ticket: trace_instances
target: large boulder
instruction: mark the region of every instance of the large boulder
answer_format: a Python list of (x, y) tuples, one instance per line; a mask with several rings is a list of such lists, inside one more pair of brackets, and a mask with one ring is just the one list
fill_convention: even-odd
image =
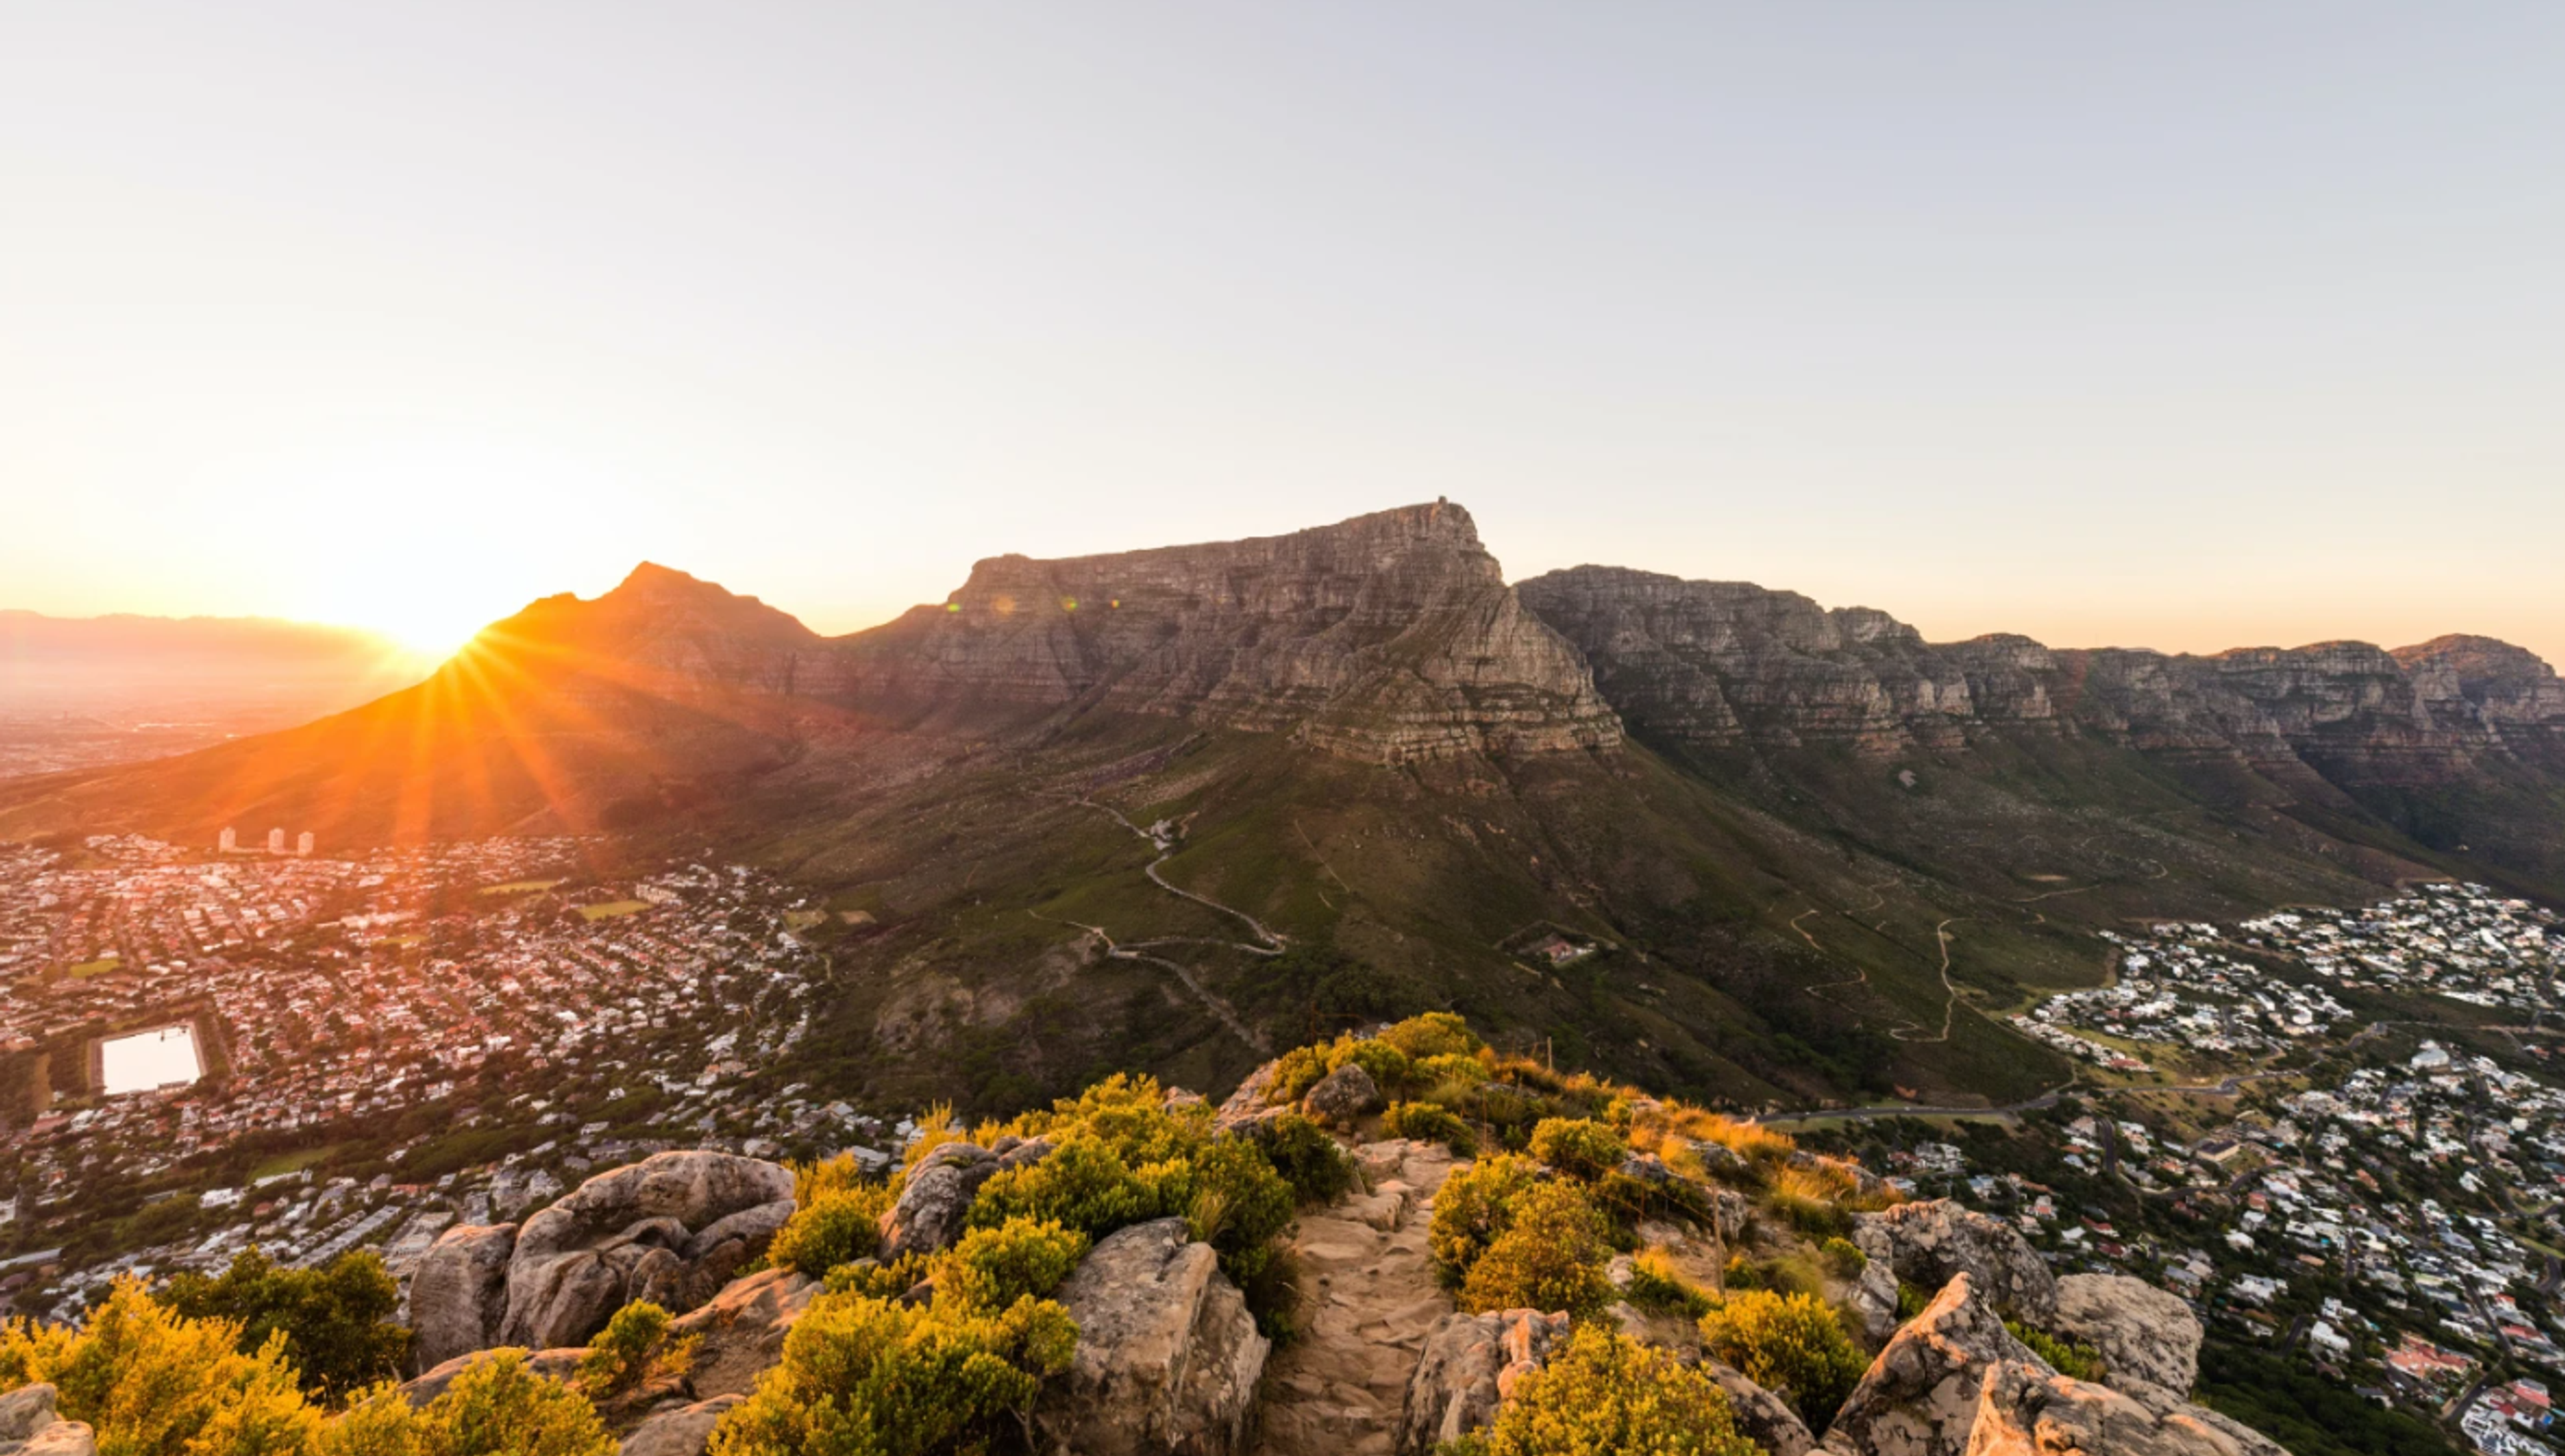
[(687, 1372), (689, 1388), (698, 1400), (751, 1392), (758, 1375), (781, 1360), (785, 1337), (822, 1289), (818, 1282), (789, 1269), (769, 1269), (731, 1283), (709, 1302), (671, 1323), (670, 1338), (696, 1337), (698, 1342)]
[(1000, 1170), (999, 1154), (970, 1142), (953, 1142), (935, 1147), (908, 1172), (897, 1200), (880, 1218), (882, 1257), (885, 1263), (911, 1253), (935, 1253), (956, 1242), (964, 1231), (971, 1204), (981, 1185)]
[(2035, 1327), (2047, 1328), (2055, 1314), (2055, 1280), (2047, 1266), (2010, 1223), (1944, 1200), (1930, 1200), (1856, 1216), (1852, 1240), (1868, 1259), (1852, 1301), (1874, 1340), (1885, 1339), (1896, 1327), (1897, 1293), (1900, 1282), (1938, 1290), (1958, 1275), (1967, 1274), (1977, 1295), (1997, 1309)]
[(516, 1224), (490, 1226), (459, 1226), (447, 1229), (428, 1250), (414, 1272), (409, 1291), (409, 1318), (415, 1334), (411, 1354), (412, 1371), (429, 1369), (454, 1357), (495, 1344), (506, 1310), (508, 1273), (516, 1242)]
[(1772, 1456), (1803, 1456), (1818, 1444), (1792, 1403), (1758, 1385), (1741, 1371), (1717, 1359), (1703, 1359), (1701, 1366), (1725, 1391), (1737, 1430)]
[(1450, 1314), (1438, 1322), (1428, 1334), (1406, 1396), (1397, 1444), (1401, 1456), (1422, 1456), (1440, 1444), (1486, 1426), (1522, 1376), (1541, 1368), (1552, 1348), (1564, 1342), (1569, 1332), (1569, 1316), (1525, 1309), (1478, 1315)]
[[(520, 1226), (509, 1265), (507, 1305), (498, 1335), (504, 1343), (537, 1347), (584, 1343), (622, 1304), (644, 1297), (682, 1311), (709, 1297), (738, 1266), (758, 1256), (791, 1210), (795, 1179), (787, 1168), (762, 1160), (711, 1150), (659, 1152), (641, 1162), (596, 1175)], [(718, 1251), (727, 1268), (716, 1268), (689, 1257), (689, 1250)], [(726, 1223), (755, 1209), (752, 1219)], [(720, 1230), (708, 1246), (697, 1241)]]
[(2284, 1449), (2264, 1436), (2202, 1407), (2176, 1404), (2160, 1409), (2107, 1386), (2070, 1379), (2037, 1365), (2003, 1362), (1988, 1369), (1982, 1379), (1978, 1412), (1963, 1456), (2288, 1456)]
[(1978, 1294), (1974, 1278), (1966, 1272), (1953, 1278), (1922, 1313), (1895, 1334), (1835, 1415), (1821, 1445), (1836, 1456), (1961, 1456), (1968, 1446), (1986, 1372), (1997, 1363), (2011, 1362), (2046, 1369), (2042, 1361), (2007, 1331), (1993, 1306)]
[(1048, 1456), (1228, 1456), (1244, 1449), (1270, 1341), (1257, 1330), (1240, 1291), (1221, 1273), (1211, 1246), (1191, 1241), (1183, 1219), (1168, 1218), (1126, 1227), (1099, 1242), (1055, 1296), (1078, 1326), (1079, 1336), (1070, 1369), (1048, 1385), (1034, 1412), (1036, 1448)]
[(746, 1398), (742, 1394), (727, 1394), (659, 1411), (642, 1420), (620, 1443), (617, 1456), (705, 1456), (713, 1431), (728, 1411)]
[(22, 1443), (0, 1448), (8, 1456), (99, 1456), (94, 1428), (82, 1422), (59, 1419), (34, 1433)]
[(2203, 1330), (2189, 1306), (2179, 1297), (2127, 1275), (2071, 1275), (2056, 1281), (2055, 1315), (2048, 1329), (2054, 1334), (2090, 1346), (2103, 1358), (2105, 1383), (2126, 1390), (2138, 1382), (2179, 1396), (2187, 1393), (2196, 1379)]
[(1272, 1105), (1280, 1061), (1269, 1061), (1251, 1072), (1215, 1112), (1215, 1128), (1225, 1132), (1257, 1132), (1286, 1109)]
[(1310, 1116), (1334, 1126), (1350, 1126), (1363, 1115), (1382, 1108), (1383, 1100), (1374, 1080), (1358, 1063), (1348, 1062), (1318, 1081), (1303, 1096), (1302, 1108)]
[(32, 1383), (0, 1395), (0, 1445), (24, 1441), (58, 1422), (58, 1389), (51, 1383)]

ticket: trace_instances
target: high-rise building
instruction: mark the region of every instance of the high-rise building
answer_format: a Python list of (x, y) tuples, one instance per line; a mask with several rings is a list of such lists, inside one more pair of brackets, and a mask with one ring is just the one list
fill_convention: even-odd
[(283, 854), (285, 850), (285, 832), (280, 828), (270, 830), (267, 847), (269, 852), (273, 854)]
[(237, 832), (235, 828), (227, 827), (220, 832), (218, 843), (218, 851), (226, 853), (237, 851)]
[(310, 856), (314, 850), (316, 843), (316, 838), (314, 832), (306, 831), (299, 836), (297, 851), (298, 855), (306, 857)]

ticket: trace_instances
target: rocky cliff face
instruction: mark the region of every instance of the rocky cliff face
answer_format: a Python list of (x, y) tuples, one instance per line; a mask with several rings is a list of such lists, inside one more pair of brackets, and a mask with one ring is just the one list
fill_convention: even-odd
[(834, 690), (855, 703), (910, 703), (937, 710), (1101, 707), (1259, 731), (1285, 731), (1339, 755), (1383, 763), (1477, 751), (1525, 753), (1610, 745), (1620, 729), (1574, 649), (1522, 607), (1462, 508), (1437, 501), (1279, 537), (1051, 561), (1010, 556), (983, 561), (948, 602), (838, 642), (845, 666)]
[(2000, 634), (1953, 644), (1927, 644), (1914, 629), (1870, 608), (1826, 609), (1801, 597), (1744, 584), (1692, 582), (1620, 569), (1585, 567), (1538, 577), (1517, 588), (1525, 605), (1586, 654), (1602, 694), (1641, 733), (1696, 745), (1782, 748), (1837, 741), (1874, 753), (1961, 748), (1985, 730), (2088, 730), (2141, 751), (2239, 758), (2261, 771), (2354, 787), (2443, 783), (2486, 758), (2565, 762), (2565, 683), (2533, 655), (2487, 638), (2451, 637), (2391, 652), (2361, 642), (2242, 649), (2206, 657), (2121, 649), (2052, 650), (2026, 637)]

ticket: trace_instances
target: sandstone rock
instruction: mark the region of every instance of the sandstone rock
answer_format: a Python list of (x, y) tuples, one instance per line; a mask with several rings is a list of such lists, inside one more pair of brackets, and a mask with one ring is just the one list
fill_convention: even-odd
[(1469, 753), (1540, 753), (1617, 745), (1622, 731), (1576, 651), (1523, 607), (1462, 507), (1436, 501), (1283, 536), (1046, 562), (1014, 555), (981, 561), (949, 603), (923, 607), (838, 644), (829, 693), (873, 706), (1016, 708), (1030, 715), (1076, 704), (1256, 731), (1285, 732), (1321, 751), (1376, 764), (1441, 759)]
[(8, 1456), (99, 1456), (94, 1429), (85, 1422), (56, 1420), (32, 1434), (23, 1443), (8, 1449)]
[[(399, 1390), (413, 1408), (424, 1406), (443, 1394), (456, 1378), (475, 1365), (509, 1350), (510, 1346), (472, 1351), (446, 1360), (400, 1385)], [(567, 1346), (532, 1351), (514, 1350), (526, 1355), (527, 1371), (539, 1377), (569, 1384), (585, 1350), (584, 1346)]]
[[(779, 1221), (772, 1206), (793, 1199), (794, 1176), (778, 1164), (726, 1153), (679, 1150), (593, 1176), (569, 1195), (526, 1221), (518, 1231), (508, 1270), (508, 1299), (498, 1337), (512, 1344), (565, 1345), (585, 1342), (617, 1308), (645, 1291), (683, 1308), (710, 1293), (729, 1270), (702, 1270), (685, 1257), (701, 1232), (724, 1231), (704, 1248), (736, 1266), (763, 1249), (754, 1230)], [(753, 1212), (757, 1217), (725, 1225), (733, 1216)]]
[(1938, 1290), (1958, 1274), (1969, 1274), (1981, 1299), (2038, 1329), (2051, 1325), (2055, 1311), (2055, 1279), (2045, 1264), (2011, 1224), (1943, 1199), (1901, 1205), (1884, 1212), (1856, 1215), (1852, 1240), (1868, 1259), (1852, 1301), (1874, 1339), (1884, 1339), (1896, 1325), (1897, 1286), (1900, 1281)]
[(758, 1375), (781, 1360), (785, 1337), (821, 1290), (819, 1282), (788, 1269), (769, 1269), (736, 1281), (719, 1291), (709, 1302), (671, 1323), (671, 1338), (697, 1337), (699, 1342), (687, 1373), (689, 1387), (698, 1400), (751, 1392)]
[(1717, 1359), (1704, 1359), (1700, 1367), (1716, 1380), (1728, 1397), (1731, 1412), (1739, 1432), (1774, 1456), (1803, 1456), (1818, 1444), (1792, 1403), (1756, 1384), (1744, 1373)]
[(2050, 1333), (2093, 1346), (2105, 1364), (2104, 1383), (2120, 1388), (2135, 1380), (2179, 1394), (2189, 1391), (2197, 1376), (2197, 1360), (2204, 1331), (2186, 1303), (2178, 1297), (2135, 1278), (2115, 1275), (2073, 1275), (2057, 1280), (2055, 1313)]
[(1379, 1109), (1383, 1102), (1374, 1081), (1360, 1065), (1349, 1062), (1318, 1081), (1303, 1097), (1302, 1106), (1309, 1115), (1334, 1125), (1349, 1126), (1362, 1115)]
[(51, 1383), (32, 1383), (0, 1395), (0, 1443), (25, 1440), (58, 1421), (58, 1390)]
[(1482, 1315), (1449, 1314), (1430, 1331), (1410, 1383), (1397, 1446), (1402, 1456), (1422, 1456), (1439, 1444), (1485, 1426), (1521, 1376), (1541, 1367), (1551, 1349), (1565, 1340), (1570, 1327), (1567, 1315), (1516, 1310)]
[(713, 1431), (723, 1416), (746, 1397), (734, 1392), (660, 1411), (642, 1420), (620, 1443), (617, 1456), (704, 1456)]
[(1243, 1449), (1270, 1343), (1256, 1329), (1243, 1297), (1220, 1271), (1211, 1246), (1190, 1241), (1183, 1219), (1168, 1218), (1120, 1229), (1099, 1242), (1055, 1296), (1078, 1326), (1079, 1337), (1071, 1369), (1048, 1385), (1033, 1414), (1037, 1449), (1054, 1456), (1230, 1456)]
[(457, 1355), (496, 1344), (506, 1308), (507, 1274), (516, 1243), (517, 1225), (503, 1224), (494, 1226), (459, 1226), (447, 1229), (426, 1252), (414, 1273), (409, 1292), (409, 1321), (416, 1333), (411, 1354), (413, 1369), (428, 1369)]
[(2179, 1405), (2160, 1411), (2110, 1387), (2066, 1378), (2037, 1365), (2003, 1362), (1990, 1367), (1982, 1377), (1978, 1411), (1964, 1456), (2287, 1456), (2285, 1451), (2267, 1438), (2201, 1407)]
[(970, 1206), (981, 1185), (1000, 1170), (1000, 1155), (973, 1143), (955, 1141), (934, 1148), (908, 1174), (897, 1201), (880, 1218), (882, 1257), (886, 1263), (909, 1253), (934, 1253), (950, 1246), (963, 1234)]
[(1225, 1131), (1234, 1130), (1242, 1124), (1266, 1120), (1281, 1110), (1272, 1105), (1279, 1061), (1269, 1061), (1252, 1071), (1222, 1103), (1215, 1113), (1215, 1127)]
[(2007, 1361), (2044, 1368), (2038, 1357), (2006, 1332), (1996, 1311), (1976, 1293), (1974, 1277), (1964, 1272), (1954, 1277), (1923, 1313), (1895, 1334), (1833, 1418), (1821, 1444), (1839, 1456), (1961, 1456), (1969, 1442), (1986, 1372), (1995, 1364)]

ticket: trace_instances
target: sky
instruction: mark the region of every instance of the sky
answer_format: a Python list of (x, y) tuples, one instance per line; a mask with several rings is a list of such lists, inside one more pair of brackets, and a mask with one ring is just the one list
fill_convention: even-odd
[(1766, 585), (1894, 611), (1938, 640), (2012, 629), (2058, 644), (2186, 649), (2486, 632), (2565, 658), (2565, 5), (1712, 3), (866, 4), (101, 3), (0, 9), (0, 605), (54, 612), (260, 613), (363, 624), (438, 647), (544, 594), (604, 591), (642, 558), (694, 572), (842, 632), (944, 597), (984, 555), (1061, 555), (1273, 533), (1443, 495), (1466, 504), (1511, 578), (1589, 561)]

